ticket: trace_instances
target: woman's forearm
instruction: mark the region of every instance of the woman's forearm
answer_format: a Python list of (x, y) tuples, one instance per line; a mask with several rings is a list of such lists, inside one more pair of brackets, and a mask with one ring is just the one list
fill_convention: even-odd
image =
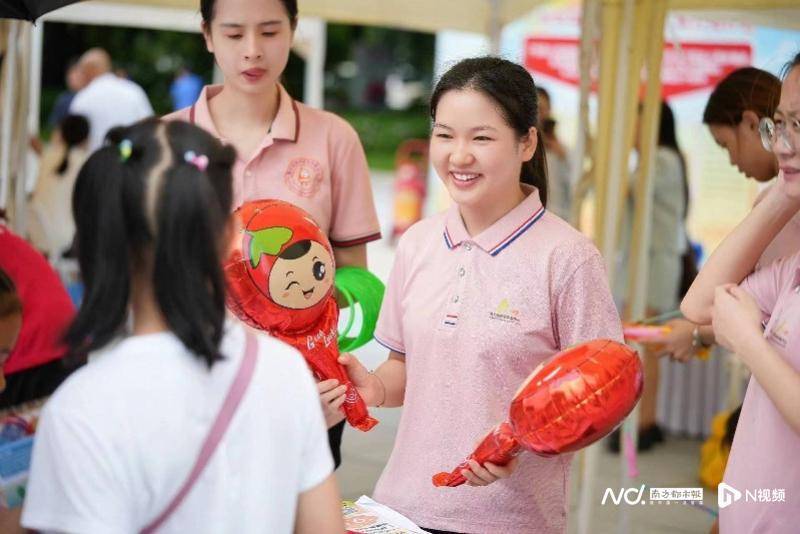
[(681, 310), (688, 320), (700, 324), (708, 324), (711, 319), (714, 291), (717, 286), (728, 283), (738, 283), (751, 273), (764, 250), (785, 225), (797, 212), (800, 207), (800, 202), (786, 196), (782, 191), (781, 184), (777, 183), (769, 193), (723, 241), (704, 265), (682, 302)]
[(375, 399), (375, 404), (384, 407), (398, 407), (403, 405), (405, 389), (406, 377), (405, 361), (404, 356), (398, 353), (392, 352), (387, 360), (376, 369), (374, 373), (382, 384), (385, 394), (383, 400), (379, 399)]

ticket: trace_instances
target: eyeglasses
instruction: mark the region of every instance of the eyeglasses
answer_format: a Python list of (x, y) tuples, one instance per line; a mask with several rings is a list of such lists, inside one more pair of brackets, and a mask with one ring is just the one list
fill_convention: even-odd
[(759, 129), (761, 139), (763, 147), (768, 151), (772, 151), (779, 138), (783, 141), (785, 148), (790, 150), (795, 151), (798, 143), (794, 142), (800, 139), (800, 119), (792, 118), (787, 121), (779, 120), (777, 124), (770, 118), (765, 117), (760, 120)]

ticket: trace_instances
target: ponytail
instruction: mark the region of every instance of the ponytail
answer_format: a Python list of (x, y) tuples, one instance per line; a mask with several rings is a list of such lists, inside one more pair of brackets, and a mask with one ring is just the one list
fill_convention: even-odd
[(131, 284), (131, 259), (124, 201), (126, 173), (116, 146), (107, 146), (94, 153), (83, 166), (76, 181), (73, 197), (73, 214), (76, 224), (76, 244), (78, 260), (84, 284), (84, 294), (82, 304), (73, 322), (65, 334), (65, 340), (72, 356), (77, 357), (103, 346), (120, 333), (125, 325)]
[(235, 152), (201, 129), (184, 122), (162, 123), (156, 119), (149, 119), (125, 128), (113, 129), (106, 138), (110, 144), (91, 155), (77, 177), (73, 199), (78, 260), (86, 287), (84, 302), (65, 338), (73, 354), (83, 354), (102, 347), (124, 331), (130, 299), (133, 271), (150, 274), (155, 299), (168, 327), (186, 347), (210, 366), (222, 357), (219, 350), (225, 322), (225, 289), (222, 268), (222, 245), (232, 198), (231, 169), (235, 161)]
[(543, 140), (540, 136), (532, 159), (522, 164), (521, 179), (522, 183), (533, 186), (537, 188), (542, 205), (546, 207), (548, 192), (548, 180), (546, 158), (546, 153)]
[[(173, 158), (177, 161), (163, 181), (157, 208), (157, 238), (153, 278), (156, 298), (172, 332), (179, 337), (187, 348), (203, 358), (209, 367), (223, 356), (219, 352), (225, 317), (225, 287), (219, 248), (220, 229), (227, 227), (230, 187), (220, 195), (213, 185), (213, 177), (222, 170), (222, 175), (235, 158), (232, 149), (221, 157), (223, 165), (218, 163), (203, 170), (184, 160), (183, 146), (174, 146)], [(172, 123), (166, 128), (180, 131), (185, 126), (181, 123)], [(181, 138), (180, 134), (170, 133), (169, 138)]]

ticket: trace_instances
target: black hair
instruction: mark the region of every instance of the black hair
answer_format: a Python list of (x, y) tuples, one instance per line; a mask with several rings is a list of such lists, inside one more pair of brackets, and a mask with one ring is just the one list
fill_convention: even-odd
[(766, 71), (752, 67), (745, 67), (733, 71), (720, 81), (710, 95), (703, 114), (703, 123), (709, 125), (717, 125), (733, 127), (737, 126), (742, 122), (744, 111), (753, 111), (760, 119), (764, 117), (772, 117), (779, 101), (781, 88), (781, 82), (777, 77)]
[(673, 150), (677, 154), (680, 163), (683, 186), (684, 202), (684, 220), (688, 216), (690, 197), (687, 170), (684, 156), (678, 144), (676, 129), (676, 123), (673, 111), (666, 101), (661, 101), (661, 109), (657, 145), (663, 147)]
[(539, 98), (543, 97), (549, 101), (547, 102), (551, 102), (551, 98), (549, 93), (544, 87), (536, 85), (536, 89), (537, 95)]
[(311, 240), (302, 240), (290, 246), (279, 255), (279, 258), (288, 260), (300, 258), (307, 254), (311, 247)]
[(8, 317), (12, 315), (21, 314), (22, 310), (22, 304), (17, 292), (15, 284), (8, 274), (4, 270), (0, 268), (0, 318)]
[(783, 66), (781, 73), (781, 77), (785, 79), (786, 76), (796, 67), (800, 66), (800, 51), (794, 57)]
[[(200, 8), (203, 24), (207, 29), (209, 29), (215, 15), (214, 8), (217, 0), (200, 0)], [(296, 27), (298, 19), (298, 9), (297, 0), (280, 0), (281, 4), (284, 6), (292, 28)]]
[(62, 161), (56, 171), (58, 175), (63, 175), (67, 169), (69, 162), (69, 154), (72, 148), (84, 142), (88, 138), (89, 132), (89, 124), (87, 119), (81, 115), (68, 115), (63, 118), (58, 127), (62, 138), (66, 146), (66, 150)]
[[(231, 170), (235, 160), (235, 151), (198, 127), (179, 121), (166, 123), (152, 117), (128, 127), (112, 129), (107, 136), (107, 144), (89, 157), (78, 175), (73, 195), (73, 213), (76, 224), (76, 251), (85, 287), (83, 303), (65, 337), (73, 355), (80, 355), (102, 347), (122, 332), (126, 324), (133, 273), (152, 268), (152, 285), (157, 303), (169, 328), (188, 348), (210, 366), (222, 357), (219, 351), (225, 316), (225, 286), (222, 267), (222, 247), (232, 200)], [(186, 159), (189, 151), (209, 159), (204, 170)]]
[[(493, 101), (509, 126), (521, 137), (528, 135), (530, 128), (538, 126), (538, 105), (537, 88), (530, 74), (522, 66), (501, 58), (490, 56), (483, 56), (460, 61), (446, 72), (439, 80), (431, 96), (430, 112), (431, 118), (435, 121), (437, 107), (440, 99), (446, 93), (453, 90), (475, 90), (485, 95)], [(522, 164), (520, 178), (520, 182), (537, 187), (542, 204), (546, 206), (547, 196), (547, 176), (544, 144), (540, 138), (532, 159)]]

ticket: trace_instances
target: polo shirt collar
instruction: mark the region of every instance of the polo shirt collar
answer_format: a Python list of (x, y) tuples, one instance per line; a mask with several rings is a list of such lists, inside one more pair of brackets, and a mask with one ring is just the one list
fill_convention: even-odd
[[(299, 133), (299, 116), (296, 103), (281, 84), (278, 84), (279, 96), (279, 106), (271, 128), (269, 134), (272, 138), (295, 142)], [(222, 91), (223, 85), (209, 85), (204, 87), (190, 113), (190, 121), (196, 124), (218, 138), (222, 138), (213, 121), (209, 110), (208, 101)]]
[(471, 237), (468, 233), (461, 217), (458, 205), (454, 203), (450, 206), (445, 218), (444, 240), (446, 245), (449, 249), (454, 249), (466, 241), (472, 241), (483, 250), (492, 256), (496, 256), (505, 249), (540, 220), (545, 212), (544, 206), (542, 206), (537, 188), (530, 186), (522, 186), (528, 194), (522, 202), (488, 228), (475, 237)]

